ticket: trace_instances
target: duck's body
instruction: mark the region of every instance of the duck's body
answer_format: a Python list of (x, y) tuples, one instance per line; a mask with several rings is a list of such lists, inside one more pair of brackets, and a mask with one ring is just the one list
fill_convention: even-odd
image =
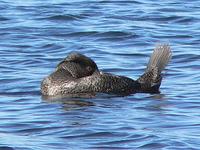
[(74, 79), (70, 77), (66, 79), (62, 77), (59, 81), (51, 77), (46, 78), (42, 83), (42, 91), (43, 95), (47, 95), (51, 96), (58, 95), (79, 94), (90, 93), (98, 93), (96, 92), (104, 93), (122, 95), (127, 95), (133, 93), (137, 93), (140, 88), (140, 84), (136, 81), (133, 80), (133, 79), (122, 76), (114, 76), (116, 75), (100, 72), (92, 75), (77, 79)]
[(41, 90), (42, 94), (47, 96), (70, 95), (74, 95), (79, 96), (79, 94), (96, 93), (100, 92), (101, 93), (113, 94), (122, 95), (127, 95), (132, 94), (138, 92), (158, 92), (162, 79), (161, 75), (161, 71), (164, 69), (171, 57), (171, 53), (170, 49), (168, 45), (161, 45), (155, 49), (150, 59), (149, 63), (145, 72), (138, 80), (134, 80), (123, 76), (119, 76), (99, 71), (97, 66), (95, 62), (91, 59), (85, 56), (78, 53), (73, 53), (71, 54), (59, 64), (54, 72), (43, 80), (41, 86)]

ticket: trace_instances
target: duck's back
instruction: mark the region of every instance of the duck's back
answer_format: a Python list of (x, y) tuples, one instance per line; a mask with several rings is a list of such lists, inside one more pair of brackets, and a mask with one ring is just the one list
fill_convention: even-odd
[(126, 77), (122, 76), (118, 76), (106, 73), (97, 73), (90, 76), (85, 77), (69, 81), (70, 82), (65, 82), (64, 84), (60, 85), (60, 93), (58, 93), (62, 95), (73, 94), (94, 93), (104, 93), (122, 95), (127, 95), (132, 93), (136, 93), (139, 88), (140, 90), (140, 85), (138, 82)]

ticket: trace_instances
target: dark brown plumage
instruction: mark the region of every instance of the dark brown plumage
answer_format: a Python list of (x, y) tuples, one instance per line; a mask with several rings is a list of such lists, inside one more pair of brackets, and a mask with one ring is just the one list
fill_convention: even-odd
[(94, 93), (94, 94), (98, 92), (102, 93), (122, 95), (127, 95), (132, 94), (138, 92), (158, 92), (161, 84), (162, 79), (162, 75), (161, 73), (171, 58), (171, 51), (169, 45), (163, 44), (165, 45), (158, 45), (155, 49), (150, 59), (145, 72), (142, 76), (140, 76), (138, 80), (134, 80), (130, 78), (123, 76), (119, 76), (99, 71), (97, 66), (95, 62), (90, 58), (78, 53), (72, 53), (60, 63), (58, 65), (55, 71), (43, 80), (41, 84), (41, 91), (43, 95), (52, 96), (56, 96), (60, 95), (62, 96), (74, 94), (77, 97), (85, 93)]

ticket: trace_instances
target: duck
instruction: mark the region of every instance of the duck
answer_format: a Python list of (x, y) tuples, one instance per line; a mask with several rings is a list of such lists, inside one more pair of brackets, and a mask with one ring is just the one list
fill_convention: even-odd
[(163, 75), (163, 71), (169, 62), (172, 56), (172, 52), (169, 44), (160, 44), (155, 47), (153, 52), (150, 57), (149, 61), (145, 70), (143, 74), (139, 78), (135, 80), (131, 78), (125, 76), (121, 76), (105, 72), (99, 70), (97, 65), (94, 60), (84, 55), (77, 52), (73, 52), (71, 53), (59, 63), (53, 72), (42, 80), (41, 85), (41, 91), (42, 95), (47, 96), (65, 96), (72, 95), (78, 97), (83, 94), (94, 94), (101, 93), (124, 96), (137, 93), (160, 93), (159, 89), (162, 81)]

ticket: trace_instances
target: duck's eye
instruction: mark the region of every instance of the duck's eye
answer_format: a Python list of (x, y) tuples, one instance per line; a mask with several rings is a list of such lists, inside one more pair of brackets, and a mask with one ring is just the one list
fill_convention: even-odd
[(92, 71), (92, 67), (91, 66), (87, 66), (86, 68), (90, 73)]

